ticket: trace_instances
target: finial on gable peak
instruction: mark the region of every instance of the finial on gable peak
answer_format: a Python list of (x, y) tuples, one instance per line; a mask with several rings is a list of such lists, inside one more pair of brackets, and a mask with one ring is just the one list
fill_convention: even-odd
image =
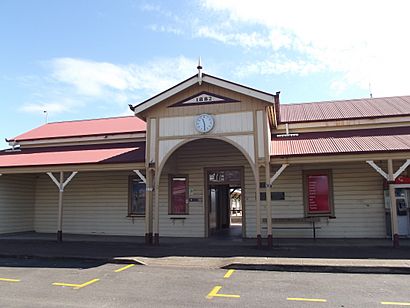
[(198, 67), (197, 65), (198, 73), (198, 84), (201, 85), (202, 83), (202, 68), (203, 68), (201, 64), (201, 57), (199, 57), (198, 62)]

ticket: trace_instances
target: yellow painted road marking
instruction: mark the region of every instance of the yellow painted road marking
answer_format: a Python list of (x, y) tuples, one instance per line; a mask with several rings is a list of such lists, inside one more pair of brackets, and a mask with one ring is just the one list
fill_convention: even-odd
[(389, 305), (404, 306), (410, 306), (410, 302), (381, 302), (382, 305)]
[(123, 271), (136, 265), (134, 264), (130, 264), (128, 265), (127, 265), (119, 269), (115, 270), (116, 273)]
[(316, 302), (327, 302), (327, 300), (325, 299), (321, 299), (305, 298), (287, 298), (288, 301), (299, 301)]
[(93, 279), (89, 281), (82, 284), (77, 284), (59, 283), (54, 283), (51, 285), (58, 286), (62, 286), (73, 287), (75, 289), (80, 289), (91, 284), (96, 282), (100, 280), (98, 279)]
[(212, 299), (214, 297), (219, 297), (236, 298), (240, 298), (240, 295), (226, 294), (220, 294), (218, 293), (222, 287), (223, 286), (215, 286), (211, 291), (206, 297), (208, 299)]
[(232, 269), (231, 269), (229, 270), (228, 270), (226, 274), (225, 273), (224, 278), (228, 278), (236, 271)]
[(9, 282), (20, 282), (20, 280), (18, 279), (14, 279), (4, 278), (0, 278), (0, 281)]

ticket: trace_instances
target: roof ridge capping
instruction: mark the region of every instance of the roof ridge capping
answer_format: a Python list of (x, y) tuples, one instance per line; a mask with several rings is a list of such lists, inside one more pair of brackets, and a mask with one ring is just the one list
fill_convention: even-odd
[(113, 119), (130, 118), (134, 118), (134, 115), (130, 115), (128, 116), (117, 116), (98, 118), (81, 119), (75, 120), (68, 120), (49, 122), (44, 124), (38, 127), (40, 127), (45, 125), (54, 124), (64, 123), (77, 122), (82, 122), (93, 121), (108, 120)]

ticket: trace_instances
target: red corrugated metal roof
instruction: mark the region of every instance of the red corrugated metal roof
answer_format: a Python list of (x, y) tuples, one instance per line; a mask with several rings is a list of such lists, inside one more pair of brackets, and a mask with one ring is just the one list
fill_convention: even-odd
[(45, 166), (67, 165), (78, 164), (102, 164), (125, 163), (130, 163), (143, 162), (145, 157), (145, 142), (139, 143), (116, 144), (96, 145), (72, 146), (61, 147), (24, 149), (14, 152), (0, 151), (0, 168), (24, 167)]
[(398, 127), (394, 128), (386, 128), (359, 130), (310, 133), (303, 133), (296, 137), (273, 137), (271, 142), (272, 156), (278, 157), (310, 155), (337, 154), (362, 153), (379, 152), (410, 151), (410, 127)]
[(134, 116), (129, 116), (125, 117), (105, 118), (100, 119), (86, 120), (72, 121), (48, 123), (39, 127), (22, 134), (9, 140), (23, 141), (45, 139), (62, 138), (88, 136), (105, 135), (128, 133), (145, 132), (146, 128), (146, 123), (140, 119)]
[(394, 116), (410, 115), (410, 96), (398, 96), (394, 97), (374, 98), (349, 100), (331, 101), (297, 104), (285, 104), (280, 106), (280, 119), (281, 123), (303, 122), (315, 121), (338, 120), (349, 119), (368, 118)]

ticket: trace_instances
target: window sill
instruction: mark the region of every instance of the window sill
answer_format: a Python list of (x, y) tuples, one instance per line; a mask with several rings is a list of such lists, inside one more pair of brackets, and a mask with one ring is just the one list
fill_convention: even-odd
[(145, 218), (145, 215), (143, 214), (129, 214), (125, 217), (130, 218)]
[(169, 219), (176, 220), (184, 220), (188, 218), (187, 215), (183, 214), (185, 215), (177, 216), (173, 216), (169, 217)]

